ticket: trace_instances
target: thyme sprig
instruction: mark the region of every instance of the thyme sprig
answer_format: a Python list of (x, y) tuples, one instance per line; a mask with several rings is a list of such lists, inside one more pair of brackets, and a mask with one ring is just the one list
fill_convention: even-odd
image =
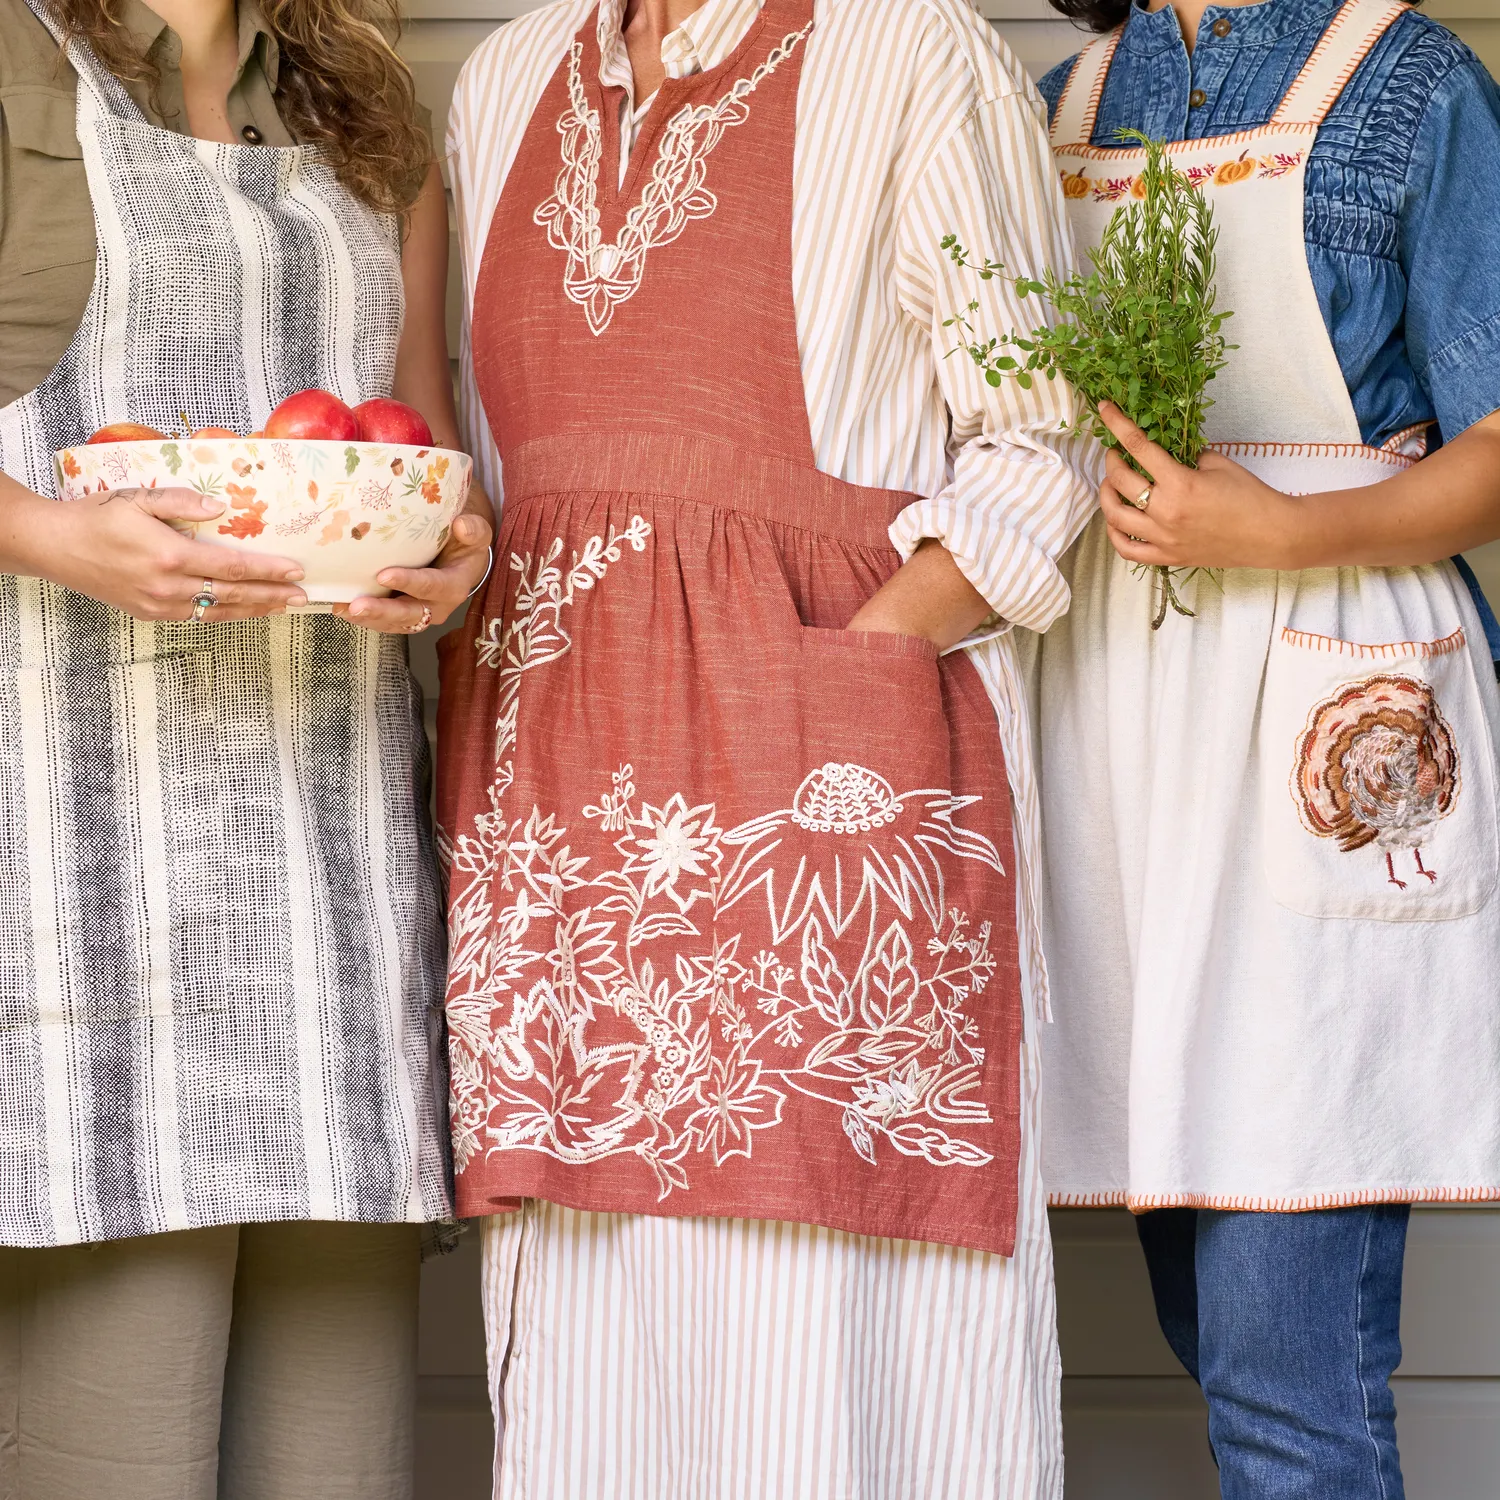
[[(1038, 296), (1062, 316), (1058, 323), (984, 338), (973, 320), (981, 305), (977, 298), (943, 324), (959, 331), (956, 352), (966, 352), (996, 388), (1009, 378), (1029, 389), (1038, 375), (1066, 378), (1085, 406), (1075, 427), (1109, 447), (1121, 446), (1099, 417), (1099, 402), (1111, 400), (1180, 463), (1195, 467), (1205, 445), (1204, 418), (1211, 401), (1205, 389), (1225, 363), (1228, 348), (1220, 329), (1231, 313), (1217, 308), (1214, 280), (1217, 231), (1208, 201), (1170, 161), (1164, 144), (1131, 129), (1117, 134), (1145, 147), (1146, 161), (1132, 188), (1131, 200), (1113, 213), (1098, 246), (1089, 250), (1090, 271), (1061, 277), (1050, 268), (1039, 277), (1011, 276), (1001, 262), (975, 259), (952, 233), (940, 242), (955, 263), (987, 279), (1009, 280), (1020, 297)], [(1185, 617), (1194, 613), (1179, 597), (1178, 586), (1199, 569), (1143, 566), (1136, 571), (1153, 573), (1159, 599), (1152, 628), (1160, 628), (1169, 607)]]

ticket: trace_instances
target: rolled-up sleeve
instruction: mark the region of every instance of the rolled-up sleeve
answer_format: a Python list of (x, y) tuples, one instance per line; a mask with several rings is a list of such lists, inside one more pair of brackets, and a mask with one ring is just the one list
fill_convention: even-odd
[(1074, 398), (1062, 380), (1038, 379), (1028, 391), (1011, 379), (993, 388), (966, 353), (953, 353), (957, 331), (941, 325), (977, 297), (973, 321), (980, 338), (1033, 329), (1052, 315), (1035, 297), (1021, 298), (1009, 279), (985, 280), (954, 264), (940, 243), (951, 232), (976, 256), (1003, 262), (1011, 276), (1071, 267), (1073, 251), (1038, 98), (1019, 93), (980, 102), (936, 152), (902, 208), (898, 226), (898, 295), (905, 312), (931, 337), (934, 378), (950, 415), (948, 480), (941, 490), (901, 511), (890, 531), (895, 546), (908, 558), (926, 538), (939, 540), (1003, 622), (1042, 632), (1067, 610), (1070, 595), (1057, 561), (1085, 524), (1096, 502), (1098, 445), (1069, 433), (1075, 414)]

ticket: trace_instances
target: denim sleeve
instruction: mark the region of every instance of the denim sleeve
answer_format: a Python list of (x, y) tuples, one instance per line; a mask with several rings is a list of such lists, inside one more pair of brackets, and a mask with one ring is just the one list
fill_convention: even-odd
[(1500, 236), (1500, 93), (1479, 60), (1468, 54), (1436, 88), (1424, 113), (1409, 162), (1403, 197), (1400, 255), (1407, 282), (1405, 333), (1411, 363), (1432, 401), (1444, 438), (1451, 439), (1500, 407), (1500, 263), (1495, 252)]
[(1038, 86), (1047, 106), (1049, 123), (1054, 118), (1058, 104), (1076, 60), (1076, 55), (1055, 66), (1040, 79)]

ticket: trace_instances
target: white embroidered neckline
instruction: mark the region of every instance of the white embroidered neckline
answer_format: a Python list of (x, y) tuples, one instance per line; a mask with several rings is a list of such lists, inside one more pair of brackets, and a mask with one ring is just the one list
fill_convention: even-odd
[(573, 41), (568, 57), (568, 104), (556, 126), (562, 138), (562, 162), (553, 192), (534, 212), (534, 222), (547, 229), (549, 245), (566, 253), (564, 288), (568, 299), (584, 308), (592, 334), (599, 337), (609, 326), (616, 306), (630, 299), (640, 287), (648, 250), (675, 241), (689, 221), (712, 216), (718, 198), (705, 186), (707, 160), (726, 130), (749, 118), (748, 97), (791, 56), (813, 28), (811, 21), (799, 31), (785, 35), (750, 76), (738, 80), (714, 104), (685, 104), (664, 127), (652, 171), (638, 203), (631, 207), (614, 241), (603, 242), (598, 203), (598, 180), (604, 146), (599, 113), (588, 104), (581, 76), (582, 43)]

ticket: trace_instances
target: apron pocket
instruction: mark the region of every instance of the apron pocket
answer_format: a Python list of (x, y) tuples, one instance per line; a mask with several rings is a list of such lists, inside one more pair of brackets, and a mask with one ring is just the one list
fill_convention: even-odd
[(1274, 898), (1286, 908), (1311, 917), (1417, 922), (1468, 917), (1487, 904), (1496, 880), (1496, 828), (1493, 747), (1463, 626), (1438, 639), (1368, 645), (1282, 626), (1272, 643), (1267, 668), (1260, 732), (1266, 872)]
[(951, 736), (943, 705), (938, 654), (931, 642), (916, 636), (800, 626), (800, 670), (795, 687), (804, 771), (840, 765), (870, 771), (890, 786), (895, 795), (914, 789), (948, 790), (950, 780)]
[(814, 655), (821, 649), (864, 651), (872, 655), (936, 663), (940, 657), (936, 646), (924, 637), (896, 633), (801, 626), (804, 637)]
[(79, 1023), (221, 1009), (229, 1003), (224, 984), (227, 923), (253, 920), (253, 914), (227, 911), (224, 871), (226, 844), (214, 658), (209, 652), (189, 652), (129, 663), (17, 669), (14, 689), (24, 770), (27, 846), (23, 862), (4, 872), (1, 900), (32, 930), (39, 1020)]

